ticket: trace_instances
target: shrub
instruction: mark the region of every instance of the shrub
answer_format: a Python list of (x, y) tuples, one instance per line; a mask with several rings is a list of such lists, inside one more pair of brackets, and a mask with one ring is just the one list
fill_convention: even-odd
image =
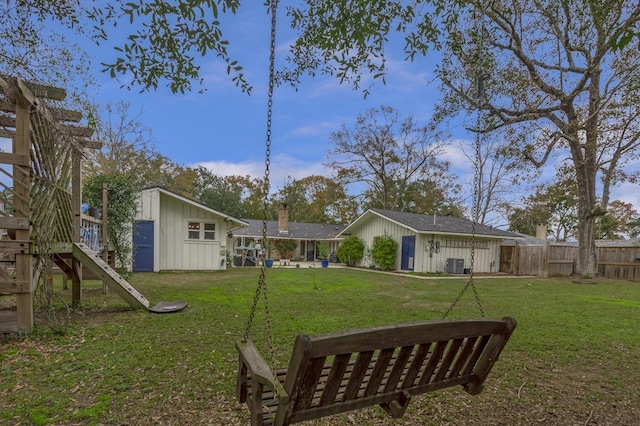
[(282, 258), (287, 259), (291, 259), (295, 256), (295, 251), (298, 247), (298, 241), (290, 239), (273, 239), (273, 245), (279, 253)]
[(325, 243), (321, 242), (318, 245), (318, 254), (321, 259), (328, 259), (329, 257), (329, 255), (327, 247)]
[(341, 262), (345, 263), (349, 266), (354, 266), (362, 260), (364, 256), (365, 245), (363, 241), (356, 236), (351, 236), (343, 241), (340, 245), (337, 250), (337, 255)]
[(395, 266), (397, 254), (398, 244), (392, 237), (388, 235), (382, 236), (375, 236), (373, 240), (373, 246), (371, 250), (372, 261), (379, 266), (383, 270), (389, 270), (394, 268)]
[(133, 247), (131, 234), (137, 215), (137, 204), (139, 189), (135, 183), (120, 174), (98, 175), (86, 181), (83, 186), (83, 200), (88, 202), (91, 206), (102, 209), (102, 195), (103, 183), (107, 183), (109, 187), (108, 226), (109, 242), (115, 253), (117, 268), (122, 274), (132, 262)]

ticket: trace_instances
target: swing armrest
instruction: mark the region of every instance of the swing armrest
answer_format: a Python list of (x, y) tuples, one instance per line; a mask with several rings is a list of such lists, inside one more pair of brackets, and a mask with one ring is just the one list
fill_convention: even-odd
[[(262, 388), (266, 387), (272, 391), (280, 404), (287, 404), (289, 401), (289, 397), (278, 379), (274, 374), (255, 346), (250, 340), (236, 342), (236, 347), (239, 354), (240, 370), (238, 376), (238, 397), (242, 403), (245, 401), (247, 396), (247, 373), (250, 373), (254, 388), (253, 397), (261, 399)], [(255, 391), (259, 389), (259, 393)]]

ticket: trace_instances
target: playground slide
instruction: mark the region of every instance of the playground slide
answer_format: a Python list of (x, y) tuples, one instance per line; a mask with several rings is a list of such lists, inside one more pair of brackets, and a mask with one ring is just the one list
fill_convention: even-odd
[(81, 262), (85, 266), (90, 269), (125, 301), (132, 307), (147, 310), (149, 309), (149, 301), (134, 288), (102, 259), (97, 255), (87, 246), (81, 243), (74, 243), (73, 248), (73, 256)]

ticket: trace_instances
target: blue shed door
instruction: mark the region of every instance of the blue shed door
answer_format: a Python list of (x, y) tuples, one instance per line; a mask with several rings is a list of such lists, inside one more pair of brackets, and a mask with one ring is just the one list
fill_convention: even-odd
[(132, 268), (134, 272), (153, 272), (154, 268), (153, 260), (154, 260), (154, 221), (137, 221), (135, 224), (133, 234), (133, 247), (134, 251), (133, 256), (133, 263)]
[(402, 236), (402, 247), (401, 270), (414, 270), (415, 248), (415, 236)]

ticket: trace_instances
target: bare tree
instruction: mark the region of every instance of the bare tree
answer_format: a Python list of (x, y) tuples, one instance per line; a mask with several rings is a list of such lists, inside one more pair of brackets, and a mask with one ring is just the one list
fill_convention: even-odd
[(518, 189), (524, 177), (529, 175), (529, 171), (522, 164), (505, 154), (508, 148), (500, 132), (493, 133), (479, 137), (479, 141), (465, 143), (460, 141), (459, 146), (463, 154), (468, 160), (469, 164), (473, 165), (473, 178), (467, 186), (469, 190), (469, 198), (475, 199), (475, 208), (472, 207), (475, 214), (473, 218), (477, 223), (488, 224), (499, 221), (503, 212), (503, 206), (511, 200)]
[(366, 197), (366, 204), (375, 207), (393, 210), (399, 206), (411, 183), (420, 180), (447, 181), (448, 163), (438, 160), (438, 155), (442, 153), (443, 143), (424, 126), (419, 126), (413, 117), (402, 118), (397, 110), (384, 105), (379, 109), (373, 108), (358, 117), (352, 130), (343, 125), (341, 130), (330, 135), (333, 147), (328, 157), (327, 166), (334, 170), (338, 179), (346, 184), (364, 184), (365, 188), (362, 192)]
[(152, 131), (141, 122), (142, 111), (135, 113), (130, 112), (130, 103), (124, 102), (106, 105), (102, 120), (91, 118), (99, 116), (96, 112), (90, 113), (89, 118), (96, 129), (94, 138), (103, 142), (102, 149), (87, 153), (90, 161), (86, 161), (83, 172), (86, 178), (91, 178), (100, 174), (119, 175), (141, 187), (160, 186), (184, 195), (193, 195), (193, 184), (196, 179), (196, 173), (193, 169), (179, 165), (155, 150), (155, 143)]

